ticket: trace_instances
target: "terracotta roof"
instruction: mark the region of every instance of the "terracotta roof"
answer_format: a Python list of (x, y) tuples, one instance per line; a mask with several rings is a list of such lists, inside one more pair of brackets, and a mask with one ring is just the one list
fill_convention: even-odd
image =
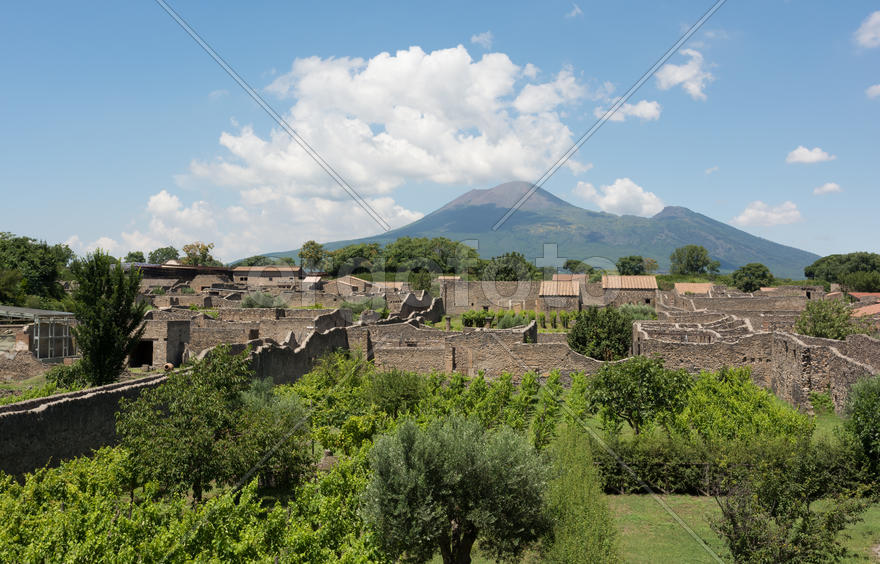
[(713, 283), (692, 283), (680, 282), (674, 284), (674, 289), (677, 294), (682, 295), (687, 293), (698, 294), (708, 294), (713, 287)]
[(658, 287), (655, 275), (628, 276), (612, 275), (603, 275), (602, 280), (602, 285), (603, 289), (627, 289), (650, 290), (656, 290)]
[(849, 295), (857, 299), (861, 299), (867, 297), (875, 297), (880, 298), (880, 292), (849, 292)]
[(579, 292), (578, 283), (571, 281), (542, 281), (539, 290), (539, 296), (579, 296)]
[(853, 310), (853, 317), (860, 317), (871, 316), (880, 314), (880, 304), (874, 304), (872, 305), (866, 306)]

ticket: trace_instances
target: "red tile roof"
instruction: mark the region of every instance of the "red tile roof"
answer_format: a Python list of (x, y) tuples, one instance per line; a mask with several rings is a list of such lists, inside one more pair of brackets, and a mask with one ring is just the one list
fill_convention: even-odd
[(627, 289), (650, 290), (654, 290), (658, 289), (656, 276), (652, 275), (631, 276), (609, 275), (603, 275), (602, 280), (602, 285), (603, 289)]
[(871, 305), (862, 307), (854, 310), (852, 315), (855, 317), (863, 317), (867, 316), (880, 315), (880, 304), (873, 304)]
[(713, 286), (713, 283), (690, 283), (680, 282), (674, 284), (674, 289), (677, 294), (682, 295), (687, 293), (696, 294), (701, 294), (708, 295)]

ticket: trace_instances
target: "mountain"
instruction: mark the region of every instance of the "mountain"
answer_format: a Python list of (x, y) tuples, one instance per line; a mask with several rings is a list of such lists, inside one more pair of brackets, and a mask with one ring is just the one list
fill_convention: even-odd
[[(625, 255), (640, 255), (657, 259), (661, 271), (668, 271), (670, 255), (675, 248), (689, 244), (703, 245), (714, 259), (721, 261), (721, 271), (730, 271), (750, 262), (762, 262), (777, 276), (803, 279), (803, 268), (818, 259), (818, 255), (757, 237), (683, 207), (667, 207), (651, 218), (591, 211), (573, 205), (540, 188), (495, 232), (491, 228), (532, 186), (524, 182), (509, 182), (490, 189), (471, 190), (421, 219), (405, 226), (372, 237), (324, 244), (329, 251), (353, 243), (377, 242), (385, 244), (400, 237), (446, 237), (457, 241), (474, 240), (481, 256), (487, 258), (511, 251), (521, 252), (530, 260), (544, 256), (544, 244), (557, 244), (557, 257), (585, 260), (594, 257), (604, 257), (613, 262)], [(269, 256), (297, 256), (297, 251), (273, 252)]]

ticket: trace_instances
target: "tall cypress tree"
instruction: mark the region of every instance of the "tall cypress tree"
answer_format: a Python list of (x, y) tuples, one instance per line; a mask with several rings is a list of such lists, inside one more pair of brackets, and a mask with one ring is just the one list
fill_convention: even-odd
[(136, 301), (142, 276), (139, 269), (124, 270), (116, 259), (99, 250), (85, 258), (75, 261), (71, 266), (71, 271), (78, 284), (73, 296), (75, 302), (74, 309), (78, 323), (72, 330), (82, 355), (82, 366), (86, 382), (91, 385), (102, 385), (116, 381), (123, 368), (126, 357), (132, 353), (144, 332), (143, 318), (148, 304)]

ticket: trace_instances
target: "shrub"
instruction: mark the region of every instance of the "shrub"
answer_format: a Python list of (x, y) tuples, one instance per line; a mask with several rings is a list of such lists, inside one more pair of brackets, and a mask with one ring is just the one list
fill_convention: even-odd
[(589, 398), (592, 405), (596, 407), (603, 422), (613, 428), (624, 422), (628, 423), (635, 434), (639, 434), (642, 429), (657, 420), (667, 420), (674, 417), (685, 408), (688, 400), (688, 392), (693, 382), (692, 377), (684, 370), (669, 370), (664, 368), (662, 359), (636, 356), (617, 363), (606, 363), (599, 370), (590, 385)]
[(804, 310), (795, 324), (795, 331), (803, 335), (832, 339), (842, 340), (851, 334), (866, 333), (870, 331), (868, 323), (852, 318), (850, 308), (841, 300), (812, 300), (807, 302)]
[(552, 542), (546, 552), (544, 560), (553, 563), (587, 562), (608, 563), (621, 561), (618, 551), (616, 523), (612, 517), (602, 494), (602, 489), (597, 470), (592, 460), (590, 440), (578, 427), (565, 428), (550, 449), (553, 462), (554, 478), (549, 484), (548, 503), (553, 520)]
[(286, 305), (283, 299), (279, 296), (277, 297), (267, 293), (259, 292), (249, 294), (242, 299), (241, 308), (284, 308)]
[(552, 328), (557, 328), (557, 313), (558, 312), (554, 311), (550, 313), (550, 323)]
[(751, 380), (751, 371), (749, 367), (736, 368), (724, 368), (716, 372), (702, 372), (689, 390), (684, 408), (671, 419), (671, 427), (681, 434), (716, 445), (728, 441), (752, 441), (786, 437), (792, 441), (810, 437), (813, 430), (813, 424), (809, 418), (778, 399), (770, 392), (754, 384)]
[(542, 328), (546, 328), (546, 316), (544, 312), (540, 312), (539, 314), (538, 312), (538, 318), (539, 326)]
[(623, 304), (617, 308), (620, 313), (628, 317), (631, 321), (636, 320), (650, 320), (657, 319), (657, 315), (654, 307), (644, 304)]
[(340, 307), (350, 309), (354, 315), (358, 315), (367, 310), (380, 311), (388, 306), (384, 296), (380, 295), (376, 296), (373, 296), (359, 302), (352, 302), (344, 301)]
[(470, 562), (472, 546), (478, 540), (482, 551), (497, 559), (515, 558), (531, 543), (539, 539), (549, 527), (545, 506), (545, 489), (548, 471), (542, 459), (526, 440), (508, 428), (488, 431), (477, 421), (454, 416), (433, 421), (423, 429), (410, 421), (402, 423), (394, 433), (380, 437), (370, 454), (373, 476), (362, 497), (362, 516), (373, 526), (377, 538), (390, 558), (396, 560), (404, 555), (411, 561), (428, 561), (439, 549), (445, 564)]
[(82, 361), (77, 361), (70, 365), (60, 364), (54, 366), (47, 371), (45, 375), (47, 381), (54, 384), (59, 388), (71, 390), (83, 387), (89, 384), (89, 380), (84, 372)]
[(188, 286), (182, 286), (180, 289), (180, 293), (184, 295), (193, 295), (196, 293), (194, 289), (192, 287)]
[(600, 360), (616, 360), (626, 357), (629, 353), (632, 341), (632, 324), (630, 318), (613, 307), (599, 308), (592, 307), (577, 313), (574, 324), (569, 331), (568, 338), (568, 344), (574, 350), (586, 356)]
[(880, 375), (856, 383), (850, 391), (845, 412), (845, 429), (855, 437), (858, 442), (871, 470), (876, 476), (880, 469)]

